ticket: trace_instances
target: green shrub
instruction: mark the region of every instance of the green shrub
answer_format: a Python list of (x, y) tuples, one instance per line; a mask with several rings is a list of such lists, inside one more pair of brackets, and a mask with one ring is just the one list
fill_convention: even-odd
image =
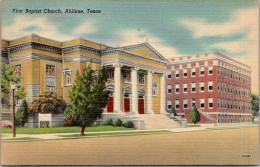
[(113, 125), (113, 120), (111, 118), (107, 118), (103, 121), (103, 125)]
[(129, 128), (134, 128), (134, 125), (132, 121), (128, 120), (123, 124), (124, 127)]
[(113, 123), (114, 126), (122, 126), (122, 121), (118, 118), (114, 120)]
[(15, 124), (17, 125), (21, 125), (23, 128), (24, 124), (28, 121), (29, 112), (28, 114), (28, 108), (26, 100), (24, 100), (22, 104), (18, 110), (15, 115)]

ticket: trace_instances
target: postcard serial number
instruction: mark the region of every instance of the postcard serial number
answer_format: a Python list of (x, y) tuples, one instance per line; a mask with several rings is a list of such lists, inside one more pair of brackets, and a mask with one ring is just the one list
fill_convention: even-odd
[(84, 10), (80, 9), (66, 9), (63, 11), (60, 9), (18, 9), (14, 8), (12, 11), (12, 13), (21, 13), (36, 14), (45, 13), (56, 14), (60, 13), (60, 14), (64, 13), (71, 14), (78, 14), (91, 13), (89, 14), (101, 13), (101, 10), (95, 9), (88, 9)]

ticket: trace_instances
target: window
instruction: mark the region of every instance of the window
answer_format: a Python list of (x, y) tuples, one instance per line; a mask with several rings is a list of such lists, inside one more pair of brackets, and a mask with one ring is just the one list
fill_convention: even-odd
[(113, 82), (114, 78), (114, 69), (107, 69), (108, 80), (112, 80)]
[(200, 76), (204, 76), (204, 67), (200, 67)]
[(156, 82), (154, 82), (152, 86), (154, 87), (152, 87), (153, 95), (154, 96), (158, 96), (158, 83)]
[(233, 78), (233, 71), (231, 69), (230, 78)]
[(205, 104), (204, 99), (200, 99), (200, 108), (203, 109), (204, 109), (204, 102)]
[(14, 66), (14, 74), (20, 78), (20, 80), (16, 83), (16, 87), (21, 87), (21, 83), (22, 77), (21, 79), (22, 75), (22, 68), (21, 64), (18, 64)]
[(212, 75), (213, 73), (213, 66), (209, 66), (208, 69), (208, 75)]
[(213, 98), (208, 98), (208, 107), (209, 109), (213, 109)]
[(222, 88), (224, 88), (224, 84), (225, 83), (221, 82), (221, 91), (225, 90)]
[(221, 104), (221, 100), (219, 98), (218, 100), (218, 108), (220, 108)]
[(204, 82), (200, 82), (199, 84), (200, 90), (200, 92), (204, 92)]
[(179, 108), (179, 100), (175, 100), (175, 109), (178, 110)]
[(227, 69), (225, 67), (224, 71), (224, 75), (226, 78), (227, 74)]
[(48, 90), (52, 92), (53, 93), (57, 92), (56, 91), (56, 69), (54, 65), (46, 65), (46, 90)]
[(213, 81), (209, 81), (208, 84), (208, 91), (211, 92), (213, 91)]
[(170, 110), (172, 105), (172, 101), (168, 100), (167, 103), (167, 109)]
[(227, 99), (225, 99), (225, 104), (224, 108), (227, 108)]
[(192, 68), (191, 71), (191, 76), (194, 77), (196, 76), (196, 68)]
[(187, 84), (185, 84), (187, 83), (183, 84), (183, 93), (187, 93)]
[(179, 84), (175, 84), (175, 93), (178, 94), (179, 94)]
[(124, 83), (131, 83), (131, 75), (130, 71), (124, 71), (123, 74)]
[(224, 83), (224, 92), (227, 92), (227, 85), (228, 84)]
[(171, 79), (171, 71), (167, 71), (167, 79)]
[(221, 71), (221, 67), (218, 66), (218, 75), (220, 75)]
[(175, 78), (179, 78), (179, 70), (176, 70), (175, 73)]
[(192, 107), (196, 107), (196, 99), (193, 98), (191, 102), (191, 105)]
[(183, 77), (186, 78), (187, 78), (187, 69), (183, 69)]
[(172, 86), (171, 85), (167, 85), (167, 90), (168, 94), (172, 94), (171, 93)]
[(195, 83), (191, 83), (191, 91), (192, 93), (196, 92), (196, 83), (194, 82)]
[(65, 77), (65, 86), (72, 86), (72, 81), (71, 83), (72, 78), (71, 80), (72, 76), (72, 69), (68, 67), (67, 67), (63, 70)]
[(183, 101), (183, 108), (186, 109), (188, 108), (188, 101), (189, 100), (185, 99)]
[(94, 85), (95, 85), (98, 74), (98, 72), (94, 70), (94, 72), (92, 74), (92, 78), (91, 89), (93, 89)]
[(223, 77), (224, 70), (223, 66), (222, 68), (221, 66), (221, 74)]
[(145, 85), (145, 74), (138, 74), (138, 81), (139, 85)]
[(221, 99), (221, 108), (224, 108), (224, 99)]

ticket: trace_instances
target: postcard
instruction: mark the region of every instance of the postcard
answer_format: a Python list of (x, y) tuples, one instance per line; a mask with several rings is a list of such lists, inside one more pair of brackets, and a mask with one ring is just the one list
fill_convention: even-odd
[(94, 0), (3, 0), (1, 6), (1, 165), (149, 165), (259, 165), (259, 5), (257, 0), (154, 0), (150, 1), (146, 0)]

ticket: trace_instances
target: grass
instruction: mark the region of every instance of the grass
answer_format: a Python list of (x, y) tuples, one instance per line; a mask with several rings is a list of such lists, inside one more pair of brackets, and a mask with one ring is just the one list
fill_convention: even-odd
[(8, 135), (5, 135), (1, 134), (1, 137), (6, 137)]
[(231, 128), (235, 129), (236, 128), (240, 128), (238, 127), (211, 127), (209, 128), (205, 128), (208, 129), (218, 130), (227, 129), (231, 129)]
[(115, 135), (134, 134), (142, 134), (157, 133), (165, 133), (170, 132), (172, 131), (164, 130), (161, 130), (157, 131), (144, 131), (128, 132), (119, 132), (103, 133), (89, 133), (88, 135), (88, 133), (83, 136), (78, 135), (80, 134), (66, 135), (58, 135), (56, 136), (63, 137), (81, 137), (96, 136), (100, 136)]
[(253, 124), (259, 124), (259, 121), (253, 121), (252, 125)]
[(27, 140), (40, 139), (40, 138), (26, 137), (22, 137), (24, 138), (16, 138), (2, 139), (3, 140)]
[(200, 127), (200, 125), (188, 125), (188, 127)]
[[(58, 133), (73, 133), (80, 132), (80, 127), (52, 127), (50, 128), (16, 128), (16, 133), (19, 134), (41, 134)], [(93, 127), (86, 127), (85, 132), (92, 132), (109, 131), (113, 131), (130, 130), (135, 130), (135, 128), (129, 128), (113, 126), (95, 126)], [(12, 133), (12, 128), (1, 128), (1, 133)]]

